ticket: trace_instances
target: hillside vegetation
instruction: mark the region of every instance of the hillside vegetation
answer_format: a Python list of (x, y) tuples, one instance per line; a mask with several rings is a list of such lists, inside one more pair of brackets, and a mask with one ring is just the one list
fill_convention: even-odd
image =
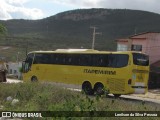
[(148, 32), (149, 31), (156, 32), (160, 32), (160, 15), (154, 13), (136, 10), (118, 9), (79, 9), (77, 10), (67, 11), (50, 17), (38, 20), (16, 20), (0, 21), (0, 23), (4, 24), (8, 31), (8, 37), (1, 40), (0, 45), (6, 45), (20, 47), (25, 48), (28, 44), (29, 50), (51, 50), (59, 48), (91, 48), (93, 29), (89, 28), (92, 26), (98, 27), (95, 32), (101, 32), (103, 35), (96, 35), (95, 49), (102, 50), (116, 50), (116, 44), (115, 40), (119, 38), (125, 38), (136, 33)]

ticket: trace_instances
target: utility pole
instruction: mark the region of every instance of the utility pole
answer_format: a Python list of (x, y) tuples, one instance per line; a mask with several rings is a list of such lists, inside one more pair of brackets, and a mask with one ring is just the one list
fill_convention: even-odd
[(99, 29), (98, 28), (94, 26), (89, 28), (93, 29), (93, 34), (92, 45), (92, 49), (94, 49), (95, 45), (95, 38), (97, 34), (103, 34), (95, 31), (97, 30), (95, 29)]
[(19, 65), (19, 58), (20, 52), (17, 52), (17, 62)]

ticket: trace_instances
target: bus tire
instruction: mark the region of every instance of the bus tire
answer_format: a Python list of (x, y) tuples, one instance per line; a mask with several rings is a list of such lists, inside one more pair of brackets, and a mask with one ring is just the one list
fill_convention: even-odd
[(86, 95), (93, 95), (93, 91), (92, 86), (90, 82), (87, 81), (82, 84), (82, 89)]
[(115, 98), (119, 98), (121, 95), (122, 94), (113, 94)]
[(31, 81), (32, 82), (37, 82), (38, 80), (36, 76), (32, 76)]
[(104, 85), (101, 83), (96, 83), (94, 86), (94, 93), (97, 95), (103, 95), (104, 93)]

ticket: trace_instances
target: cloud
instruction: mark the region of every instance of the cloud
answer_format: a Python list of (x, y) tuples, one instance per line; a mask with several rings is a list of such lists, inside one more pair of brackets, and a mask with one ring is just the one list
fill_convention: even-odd
[(14, 19), (12, 18), (17, 19), (38, 19), (43, 17), (44, 16), (42, 11), (40, 9), (34, 8), (28, 8), (24, 7), (24, 4), (30, 1), (31, 0), (1, 0), (0, 9), (0, 18), (1, 20)]
[(11, 5), (23, 5), (25, 3), (29, 2), (31, 0), (5, 0), (6, 2), (7, 3)]
[[(45, 12), (47, 15), (49, 12), (50, 16), (54, 11), (61, 12), (65, 10), (85, 8), (103, 8), (122, 9), (129, 9), (142, 10), (154, 12), (160, 14), (159, 0), (1, 0), (0, 3), (0, 20), (15, 19), (22, 19), (20, 18), (27, 19), (39, 19), (47, 16), (43, 13)], [(39, 9), (35, 7), (31, 7), (32, 6), (37, 6), (41, 9)], [(42, 9), (44, 10), (42, 12), (41, 8)], [(51, 2), (53, 3), (51, 6)], [(46, 11), (49, 10), (50, 12)], [(28, 6), (30, 7), (26, 7), (27, 6)]]
[(98, 4), (96, 4), (100, 2), (103, 0), (48, 0), (58, 4), (70, 6), (75, 7), (87, 8), (86, 7), (88, 8), (89, 7), (98, 7)]
[(12, 19), (12, 17), (6, 10), (2, 9), (1, 8), (0, 6), (0, 20)]
[(159, 0), (49, 0), (55, 3), (62, 4), (68, 6), (72, 6), (74, 8), (78, 8), (76, 7), (81, 8), (109, 8), (118, 9), (116, 8), (125, 9), (123, 8), (129, 9), (142, 10), (149, 11), (153, 12), (160, 13)]

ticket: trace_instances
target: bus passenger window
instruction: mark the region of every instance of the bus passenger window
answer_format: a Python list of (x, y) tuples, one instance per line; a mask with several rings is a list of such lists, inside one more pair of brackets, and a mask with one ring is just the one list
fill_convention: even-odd
[(128, 64), (129, 56), (126, 54), (111, 54), (113, 55), (109, 55), (108, 60), (108, 67), (118, 68), (127, 66)]
[(117, 57), (116, 59), (117, 55), (111, 55), (111, 67), (116, 68), (117, 66)]
[(69, 54), (65, 55), (65, 65), (72, 65), (72, 55), (67, 55)]
[(82, 54), (84, 55), (81, 55), (80, 61), (80, 65), (85, 66), (90, 66), (92, 62), (91, 61), (91, 55), (86, 54)]
[(117, 67), (124, 67), (128, 65), (129, 57), (128, 55), (122, 54), (121, 55), (117, 55)]

